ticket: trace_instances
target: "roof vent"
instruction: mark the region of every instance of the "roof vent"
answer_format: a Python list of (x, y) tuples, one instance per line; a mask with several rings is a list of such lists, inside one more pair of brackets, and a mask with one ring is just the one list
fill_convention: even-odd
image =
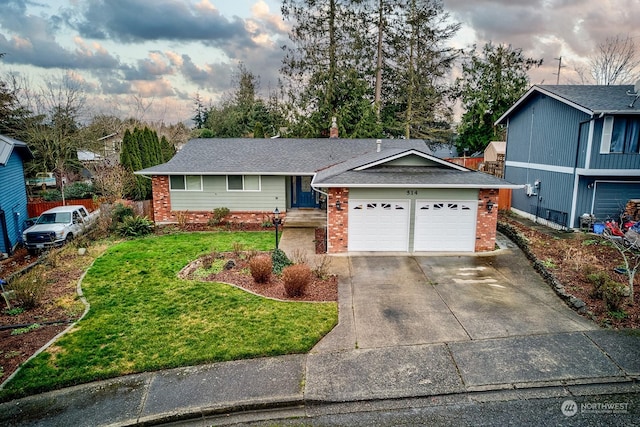
[(380, 152), (381, 150), (381, 143), (382, 143), (381, 139), (377, 139), (376, 142), (377, 147), (376, 152)]
[(627, 95), (632, 96), (634, 97), (633, 101), (630, 103), (629, 108), (633, 108), (635, 103), (640, 97), (640, 80), (637, 80), (634, 86), (634, 88), (633, 92), (629, 91), (627, 91)]

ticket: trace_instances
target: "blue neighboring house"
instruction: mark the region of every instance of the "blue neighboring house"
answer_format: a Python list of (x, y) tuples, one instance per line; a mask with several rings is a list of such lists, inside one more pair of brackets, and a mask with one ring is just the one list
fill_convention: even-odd
[(27, 215), (27, 195), (23, 164), (27, 161), (33, 159), (33, 154), (25, 143), (0, 134), (0, 252), (11, 254), (16, 245), (21, 241), (21, 235)]
[(597, 219), (617, 218), (629, 199), (640, 199), (640, 101), (638, 97), (638, 85), (598, 86), (590, 85), (537, 85), (530, 88), (495, 124), (507, 125), (505, 179), (510, 182), (525, 185), (524, 190), (513, 190), (512, 207), (517, 213), (568, 228), (578, 228), (581, 224), (580, 218), (585, 214), (595, 215)]

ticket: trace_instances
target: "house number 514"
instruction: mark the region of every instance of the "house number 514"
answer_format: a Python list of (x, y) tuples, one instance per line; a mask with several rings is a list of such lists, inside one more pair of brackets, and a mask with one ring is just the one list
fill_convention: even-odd
[(418, 195), (418, 191), (416, 190), (407, 190), (407, 195)]

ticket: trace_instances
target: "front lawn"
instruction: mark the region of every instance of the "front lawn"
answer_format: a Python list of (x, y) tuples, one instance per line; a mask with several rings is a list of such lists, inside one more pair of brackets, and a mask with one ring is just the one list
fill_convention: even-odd
[(51, 347), (24, 366), (0, 394), (2, 400), (71, 385), (133, 373), (220, 361), (306, 352), (337, 323), (337, 304), (331, 303), (279, 302), (257, 296), (225, 284), (177, 279), (177, 272), (193, 259), (206, 252), (243, 249), (268, 250), (273, 246), (273, 234), (262, 232), (220, 232), (175, 234), (123, 242), (108, 249), (91, 267), (83, 281), (84, 293), (91, 306), (88, 315), (80, 321), (74, 331), (64, 336)]

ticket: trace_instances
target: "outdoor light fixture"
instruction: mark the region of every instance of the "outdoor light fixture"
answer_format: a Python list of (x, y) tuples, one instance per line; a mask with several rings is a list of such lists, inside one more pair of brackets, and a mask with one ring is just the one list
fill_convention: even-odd
[(491, 213), (493, 208), (495, 204), (495, 203), (490, 200), (488, 200), (486, 204), (486, 206), (488, 213)]
[(280, 212), (277, 206), (273, 212), (273, 219), (272, 221), (275, 227), (275, 243), (276, 251), (279, 247), (279, 240), (278, 227), (282, 224), (282, 220), (280, 217)]
[(336, 200), (335, 206), (336, 208), (336, 210), (340, 211), (342, 210), (342, 206), (340, 200)]

